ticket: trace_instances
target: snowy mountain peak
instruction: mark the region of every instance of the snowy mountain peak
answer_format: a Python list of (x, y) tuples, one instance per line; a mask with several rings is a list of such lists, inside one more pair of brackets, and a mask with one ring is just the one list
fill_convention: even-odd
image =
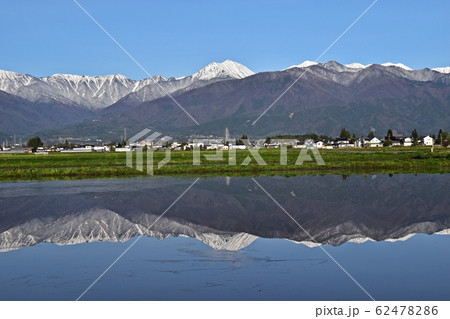
[[(314, 65), (326, 65), (333, 61), (331, 61), (326, 63), (319, 63), (312, 61), (307, 60), (302, 63), (298, 65), (293, 65), (285, 69), (285, 70), (293, 68), (307, 68)], [(401, 63), (395, 63), (387, 62), (380, 65), (387, 67), (396, 67), (401, 68), (405, 70), (412, 71), (413, 69)], [(365, 69), (373, 64), (364, 65), (356, 62), (354, 63), (343, 65), (348, 68), (357, 70), (361, 69)], [(450, 67), (446, 68), (439, 68), (433, 69), (433, 70), (444, 73), (450, 73)]]
[(21, 75), (23, 75), (17, 72), (4, 70), (0, 70), (0, 79), (13, 78)]
[(238, 79), (244, 78), (249, 76), (255, 74), (255, 73), (242, 64), (230, 60), (226, 60), (221, 63), (213, 62), (209, 64), (204, 68), (192, 75), (193, 78), (201, 80), (210, 80), (214, 78), (224, 78), (228, 77)]
[(364, 65), (360, 63), (353, 63), (349, 64), (345, 64), (344, 66), (348, 68), (357, 69), (363, 69), (369, 66), (370, 65)]
[[(151, 81), (155, 81), (157, 82), (162, 81), (166, 81), (169, 79), (161, 75), (156, 75), (152, 78), (153, 80)], [(144, 81), (143, 79), (142, 81)]]
[(381, 64), (383, 66), (392, 67), (396, 67), (401, 68), (405, 70), (411, 71), (413, 70), (409, 67), (401, 63), (394, 63), (389, 62)]
[(23, 74), (11, 71), (1, 70), (0, 71), (0, 90), (13, 94), (16, 90), (23, 86), (30, 85), (33, 81), (34, 80), (38, 80), (32, 76), (27, 74)]
[(285, 69), (285, 70), (293, 68), (305, 68), (315, 65), (319, 64), (316, 62), (307, 60), (298, 65), (293, 65)]

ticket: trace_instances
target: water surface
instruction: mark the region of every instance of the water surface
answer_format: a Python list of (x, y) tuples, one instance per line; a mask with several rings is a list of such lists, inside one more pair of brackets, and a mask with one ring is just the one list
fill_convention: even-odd
[(162, 177), (98, 180), (0, 183), (0, 300), (74, 300), (140, 235), (144, 235), (114, 267), (90, 290), (83, 296), (82, 300), (369, 300), (367, 295), (322, 251), (322, 246), (377, 300), (449, 300), (450, 236), (445, 236), (450, 228), (449, 175), (335, 176), (262, 177), (255, 178), (306, 231), (302, 229), (261, 190), (251, 178), (201, 178), (159, 221), (155, 221), (195, 179)]

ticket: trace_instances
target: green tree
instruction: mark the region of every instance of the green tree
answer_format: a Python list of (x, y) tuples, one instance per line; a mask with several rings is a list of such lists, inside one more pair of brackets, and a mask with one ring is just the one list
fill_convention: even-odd
[(349, 139), (350, 139), (351, 135), (349, 131), (348, 131), (344, 128), (343, 127), (340, 134), (340, 138)]
[(28, 147), (32, 147), (35, 152), (38, 147), (42, 147), (43, 145), (43, 143), (40, 137), (36, 136), (34, 137), (29, 139), (28, 143), (27, 144)]
[(174, 143), (169, 141), (165, 143), (164, 146), (166, 148), (170, 148), (172, 145)]
[(319, 140), (319, 136), (315, 133), (313, 131), (310, 135), (309, 133), (309, 138), (314, 140), (315, 141)]
[(393, 136), (393, 133), (391, 129), (388, 129), (386, 137), (388, 138), (386, 139), (392, 140)]
[(446, 141), (446, 138), (444, 138), (444, 131), (443, 133), (442, 129), (440, 129), (438, 134), (437, 136), (436, 143), (440, 144), (442, 146), (445, 139)]
[(244, 140), (248, 140), (248, 136), (245, 134), (243, 134), (241, 138), (238, 140), (236, 140), (236, 145), (244, 145), (243, 139)]
[(67, 139), (66, 139), (64, 144), (64, 148), (66, 149), (70, 149), (71, 147), (71, 145)]
[(436, 143), (438, 143), (442, 146), (447, 147), (449, 144), (449, 132), (440, 130), (438, 135)]
[(418, 133), (416, 129), (414, 129), (411, 134), (413, 140), (413, 144), (414, 146), (418, 145), (419, 134)]
[(386, 146), (391, 146), (392, 145), (392, 141), (388, 138), (389, 139), (385, 139), (384, 143), (383, 141), (383, 146), (388, 147)]
[(370, 138), (371, 139), (375, 137), (374, 131), (370, 131), (369, 135), (368, 133), (368, 138)]

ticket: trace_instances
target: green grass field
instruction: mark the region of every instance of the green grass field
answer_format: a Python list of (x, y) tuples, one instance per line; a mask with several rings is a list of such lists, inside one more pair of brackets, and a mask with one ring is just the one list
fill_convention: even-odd
[[(314, 174), (340, 174), (344, 175), (357, 174), (390, 173), (450, 173), (450, 149), (436, 147), (432, 154), (429, 148), (414, 148), (351, 149), (343, 150), (319, 150), (326, 165), (318, 165), (314, 159), (311, 150), (307, 153), (312, 156), (313, 161), (307, 161), (300, 165), (294, 165), (300, 153), (300, 149), (289, 149), (287, 153), (288, 157), (287, 165), (280, 165), (280, 149), (263, 149), (258, 152), (268, 165), (258, 165), (254, 159), (247, 165), (240, 165), (250, 153), (246, 150), (236, 150), (236, 165), (229, 165), (228, 159), (229, 153), (224, 151), (222, 160), (216, 161), (207, 161), (204, 155), (213, 155), (216, 151), (201, 151), (201, 165), (193, 165), (193, 151), (175, 151), (171, 153), (171, 161), (158, 170), (155, 165), (164, 158), (165, 152), (154, 152), (154, 175), (202, 175), (242, 176), (247, 175), (287, 175)], [(73, 179), (119, 177), (127, 177), (143, 175), (147, 175), (146, 170), (142, 172), (133, 168), (126, 167), (126, 153), (51, 153), (47, 155), (23, 154), (0, 154), (0, 181), (51, 179)], [(144, 164), (147, 156), (144, 152)]]

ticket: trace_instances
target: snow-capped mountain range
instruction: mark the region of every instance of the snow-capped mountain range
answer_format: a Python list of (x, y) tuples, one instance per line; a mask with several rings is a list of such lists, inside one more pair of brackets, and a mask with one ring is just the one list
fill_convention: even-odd
[[(297, 229), (290, 218), (276, 211), (275, 207), (249, 178), (204, 178), (193, 191), (186, 194), (181, 205), (174, 205), (168, 215), (159, 216), (189, 184), (189, 179), (166, 177), (119, 179), (80, 180), (52, 182), (0, 183), (0, 251), (15, 249), (44, 242), (62, 245), (102, 241), (126, 241), (133, 237), (141, 235), (163, 239), (173, 236), (181, 236), (195, 238), (215, 249), (238, 250), (250, 244), (258, 238), (282, 238), (312, 246), (319, 243), (337, 246), (350, 241), (360, 243), (368, 240), (383, 241), (405, 240), (415, 234), (450, 234), (450, 218), (448, 192), (449, 180), (439, 174), (413, 176), (406, 174), (400, 174), (390, 177), (384, 173), (370, 179), (358, 174), (344, 181), (341, 176), (329, 175), (318, 178), (313, 176), (291, 179), (283, 177), (261, 177), (261, 182), (270, 186), (274, 195), (286, 204), (286, 209), (297, 220), (301, 220), (318, 243), (313, 244), (309, 235)], [(404, 193), (391, 190), (407, 189), (407, 197)], [(292, 189), (297, 194), (293, 198)]]
[[(54, 219), (32, 219), (0, 233), (0, 252), (4, 252), (38, 244), (43, 242), (61, 245), (71, 245), (89, 242), (125, 242), (136, 236), (143, 235), (156, 238), (161, 240), (171, 237), (188, 237), (197, 239), (214, 249), (236, 251), (245, 248), (260, 237), (244, 232), (221, 231), (205, 226), (171, 219), (148, 214), (144, 214), (134, 221), (126, 219), (111, 210), (99, 208), (95, 208), (83, 212)], [(350, 222), (328, 229), (323, 229), (314, 236), (323, 239), (324, 243), (338, 246), (347, 242), (362, 243), (376, 240), (364, 234), (365, 230)], [(391, 233), (389, 237), (382, 239), (389, 242), (404, 241), (419, 233), (432, 233), (444, 235), (450, 234), (450, 228), (442, 229), (441, 223), (429, 222), (420, 222), (397, 230)], [(306, 240), (297, 241), (286, 237), (290, 241), (312, 247), (321, 246), (323, 243)], [(337, 229), (352, 229), (352, 234), (340, 234)], [(157, 218), (159, 222), (153, 228), (149, 228)]]
[(138, 81), (133, 80), (121, 75), (93, 76), (85, 76), (66, 74), (56, 74), (46, 77), (37, 78), (31, 75), (8, 71), (0, 70), (0, 90), (20, 97), (33, 102), (43, 102), (56, 101), (61, 103), (79, 105), (91, 109), (99, 109), (104, 108), (116, 102), (130, 93), (134, 93), (140, 102), (151, 100), (163, 96), (166, 91), (170, 93), (190, 87), (199, 87), (215, 81), (231, 79), (239, 79), (255, 74), (244, 65), (228, 60), (220, 63), (213, 62), (193, 75), (177, 78), (167, 78), (159, 75)]
[[(80, 106), (93, 110), (105, 108), (124, 98), (128, 99), (129, 104), (140, 103), (162, 97), (167, 93), (182, 92), (201, 87), (217, 81), (232, 79), (241, 79), (256, 74), (242, 64), (229, 60), (219, 63), (213, 62), (192, 75), (176, 78), (169, 78), (159, 75), (138, 81), (130, 79), (122, 75), (92, 76), (85, 76), (66, 74), (55, 74), (50, 76), (37, 78), (31, 75), (8, 71), (0, 70), (0, 90), (25, 99), (32, 102), (50, 102), (54, 101), (65, 104)], [(342, 66), (339, 71), (357, 72), (367, 68), (373, 64), (364, 65), (359, 63), (350, 63)], [(286, 69), (299, 68), (306, 68), (317, 65), (325, 66), (331, 63), (319, 63), (311, 61), (306, 61), (298, 65), (294, 65)], [(380, 65), (387, 67), (395, 67), (407, 71), (413, 71), (411, 68), (401, 63), (394, 63), (388, 62)], [(450, 73), (450, 67), (443, 67), (431, 69), (437, 72), (446, 74)]]
[(3, 252), (37, 244), (42, 242), (53, 243), (59, 245), (70, 245), (88, 242), (108, 241), (113, 242), (123, 242), (142, 234), (146, 236), (161, 239), (178, 236), (196, 238), (214, 249), (223, 250), (239, 250), (251, 244), (258, 237), (251, 234), (219, 231), (208, 227), (188, 223), (184, 224), (171, 219), (163, 218), (158, 219), (158, 227), (148, 227), (160, 216), (148, 215), (142, 215), (140, 219), (134, 222), (126, 219), (111, 210), (99, 208), (85, 211), (74, 216), (66, 216), (51, 222), (38, 219), (34, 219), (4, 232), (0, 233), (0, 252)]
[[(324, 65), (324, 63), (320, 63), (308, 60), (298, 65), (293, 65), (285, 69), (285, 70), (293, 68), (306, 68), (315, 65)], [(403, 69), (409, 71), (413, 71), (413, 69), (406, 65), (402, 63), (397, 63), (388, 62), (380, 64), (381, 66), (390, 67), (395, 67)], [(374, 64), (370, 64), (364, 65), (363, 64), (355, 62), (356, 63), (346, 64), (342, 65), (349, 69), (353, 69), (357, 70), (364, 69)], [(442, 67), (438, 68), (432, 68), (431, 70), (441, 73), (445, 73), (446, 74), (450, 73), (450, 67)]]

